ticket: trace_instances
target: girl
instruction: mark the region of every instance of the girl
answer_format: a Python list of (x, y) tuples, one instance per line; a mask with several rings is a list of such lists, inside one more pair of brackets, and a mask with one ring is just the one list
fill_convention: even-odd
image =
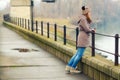
[(89, 44), (89, 33), (93, 30), (91, 29), (90, 28), (90, 24), (92, 21), (90, 17), (90, 10), (86, 7), (84, 6), (80, 9), (82, 9), (82, 16), (81, 14), (80, 18), (78, 22), (80, 31), (78, 37), (77, 44), (77, 48), (78, 46), (76, 54), (74, 54), (74, 55), (70, 60), (67, 65), (65, 69), (67, 72), (74, 73), (79, 73), (82, 71), (76, 70), (76, 67), (78, 63), (83, 55), (84, 52), (87, 46), (88, 48)]

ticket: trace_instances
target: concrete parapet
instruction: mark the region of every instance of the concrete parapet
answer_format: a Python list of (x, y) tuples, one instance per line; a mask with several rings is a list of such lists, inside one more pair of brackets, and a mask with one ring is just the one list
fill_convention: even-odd
[[(94, 79), (92, 80), (120, 80), (120, 66), (114, 66), (113, 62), (108, 60), (104, 58), (99, 55), (94, 56), (96, 57), (92, 57), (88, 54), (85, 54), (82, 58), (82, 59), (78, 65), (79, 69), (81, 69), (83, 72), (85, 74), (92, 78)], [(3, 23), (9, 28), (15, 31), (21, 35), (25, 38), (32, 42), (36, 44), (47, 51), (56, 56), (62, 60), (67, 63), (72, 56), (76, 51), (77, 50), (73, 50), (75, 49), (69, 47), (57, 42), (52, 40), (49, 38), (42, 36), (39, 34), (37, 34), (33, 32), (26, 30), (13, 24), (6, 22)]]

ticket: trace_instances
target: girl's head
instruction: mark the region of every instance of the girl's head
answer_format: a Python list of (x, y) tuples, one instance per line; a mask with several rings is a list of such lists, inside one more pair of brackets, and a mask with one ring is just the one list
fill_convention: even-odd
[(82, 14), (86, 16), (88, 23), (91, 23), (92, 21), (90, 15), (90, 11), (88, 7), (82, 6), (81, 10), (82, 8)]
[(82, 8), (82, 14), (84, 15), (90, 12), (89, 8), (84, 6), (82, 6), (81, 10)]

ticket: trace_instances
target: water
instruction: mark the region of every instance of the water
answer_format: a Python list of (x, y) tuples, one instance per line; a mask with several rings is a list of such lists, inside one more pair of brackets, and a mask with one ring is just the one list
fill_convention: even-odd
[[(101, 37), (97, 39), (96, 40), (96, 48), (98, 48), (112, 53), (115, 54), (115, 38), (113, 37)], [(99, 53), (104, 56), (107, 56), (107, 59), (112, 60), (114, 63), (114, 58), (115, 60), (114, 55), (107, 53), (96, 50), (97, 53)], [(120, 46), (120, 42), (119, 45)], [(120, 47), (119, 48), (120, 51)], [(120, 63), (120, 60), (119, 61)]]
[[(94, 28), (97, 28), (97, 32), (96, 30), (97, 33), (105, 34), (113, 36), (115, 36), (115, 34), (119, 34), (120, 32), (120, 20), (119, 16), (120, 12), (120, 0), (102, 0), (100, 1), (92, 0), (92, 3), (90, 0), (86, 0), (86, 5), (88, 5), (91, 9), (91, 13), (94, 26)], [(109, 52), (114, 53), (115, 53), (115, 38), (113, 37), (106, 37), (98, 35), (95, 36), (97, 36), (96, 39), (96, 47)], [(107, 56), (107, 59), (114, 61), (114, 55), (113, 55), (103, 52), (96, 50), (97, 53), (101, 53), (103, 55)], [(120, 47), (120, 44), (119, 45)], [(120, 48), (119, 49), (120, 51)], [(120, 60), (119, 61), (120, 63)]]

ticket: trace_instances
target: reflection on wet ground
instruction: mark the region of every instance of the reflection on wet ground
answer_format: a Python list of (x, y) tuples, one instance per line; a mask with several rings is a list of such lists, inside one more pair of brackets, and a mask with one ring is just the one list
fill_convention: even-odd
[(18, 50), (20, 52), (30, 52), (34, 51), (38, 51), (40, 50), (33, 49), (21, 48), (15, 48), (11, 50)]

